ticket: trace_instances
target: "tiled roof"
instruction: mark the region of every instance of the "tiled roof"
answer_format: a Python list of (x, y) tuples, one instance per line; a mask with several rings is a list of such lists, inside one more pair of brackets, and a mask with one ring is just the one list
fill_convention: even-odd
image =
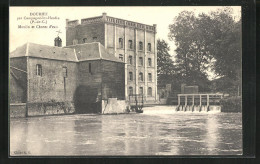
[(110, 54), (106, 51), (104, 46), (98, 42), (94, 42), (92, 43), (87, 43), (74, 45), (68, 46), (65, 48), (70, 48), (75, 49), (75, 52), (79, 61), (94, 60), (99, 59), (110, 60), (108, 61), (123, 62), (117, 58), (112, 54)]
[(26, 44), (18, 48), (10, 54), (10, 58), (19, 57), (23, 56), (36, 57), (50, 59), (62, 60), (69, 61), (77, 61), (73, 50), (71, 49), (64, 48), (60, 47), (43, 45), (32, 43), (26, 43)]
[(89, 43), (73, 45), (65, 47), (60, 47), (43, 45), (32, 43), (27, 43), (10, 53), (10, 58), (21, 57), (23, 56), (36, 57), (48, 59), (62, 60), (65, 61), (74, 61), (74, 62), (90, 60), (97, 60), (101, 59), (118, 62), (123, 62), (117, 58), (112, 54), (109, 54), (105, 49), (103, 45), (102, 45), (98, 42), (92, 42), (94, 43)]

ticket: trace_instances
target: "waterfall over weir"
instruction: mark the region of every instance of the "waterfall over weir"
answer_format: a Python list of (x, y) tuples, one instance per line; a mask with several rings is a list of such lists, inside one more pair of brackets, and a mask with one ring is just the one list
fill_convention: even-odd
[(221, 112), (221, 106), (217, 105), (209, 105), (211, 106), (203, 105), (202, 106), (196, 105), (190, 105), (184, 106), (186, 105), (179, 105), (181, 106), (176, 106), (175, 111), (191, 112)]
[(221, 94), (178, 94), (178, 104), (176, 108), (176, 111), (181, 111), (188, 112), (186, 111), (195, 112), (207, 112), (212, 111), (217, 112), (221, 112), (221, 107), (219, 103), (219, 100), (222, 99), (223, 95)]

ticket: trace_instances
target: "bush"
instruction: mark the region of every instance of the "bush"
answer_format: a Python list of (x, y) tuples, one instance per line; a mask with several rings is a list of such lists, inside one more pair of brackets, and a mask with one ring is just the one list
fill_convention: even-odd
[(220, 100), (220, 104), (222, 107), (222, 112), (242, 112), (242, 98), (240, 97), (227, 97), (229, 98), (224, 98)]

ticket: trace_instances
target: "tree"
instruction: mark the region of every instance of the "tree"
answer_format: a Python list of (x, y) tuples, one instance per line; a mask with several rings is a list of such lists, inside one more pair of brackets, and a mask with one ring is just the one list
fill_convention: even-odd
[(208, 69), (210, 60), (212, 59), (211, 57), (205, 48), (205, 42), (201, 38), (200, 32), (201, 33), (199, 21), (197, 17), (195, 16), (194, 12), (182, 11), (179, 16), (174, 19), (174, 23), (169, 26), (170, 32), (168, 36), (170, 40), (174, 40), (177, 47), (176, 52), (176, 62), (187, 84), (188, 83), (197, 83), (203, 79), (207, 81), (206, 74), (206, 70)]
[(173, 62), (169, 53), (170, 49), (168, 43), (163, 40), (159, 40), (161, 39), (157, 40), (157, 65), (158, 83), (160, 85), (164, 85), (172, 82), (172, 76), (174, 73), (174, 67)]
[[(216, 75), (222, 79), (225, 79), (226, 83), (228, 83), (231, 85), (227, 85), (223, 83), (217, 83), (217, 87), (221, 90), (227, 90), (231, 93), (235, 93), (239, 94), (241, 86), (242, 72), (241, 37), (241, 19), (236, 22), (232, 16), (232, 9), (227, 7), (227, 8), (222, 9), (212, 12), (208, 15), (200, 15), (200, 20), (202, 25), (204, 25), (202, 29), (206, 29), (208, 31), (208, 35), (204, 32), (202, 36), (207, 41), (208, 45), (208, 49), (215, 61), (212, 66), (213, 70), (214, 70)], [(205, 26), (206, 22), (211, 26)]]
[(241, 33), (240, 31), (241, 21), (236, 22), (232, 16), (232, 9), (226, 6), (225, 8), (212, 12), (208, 14), (202, 13), (197, 16), (193, 12), (183, 11), (175, 18), (173, 24), (169, 24), (169, 39), (174, 40), (177, 47), (176, 52), (176, 63), (187, 84), (192, 83), (205, 85), (209, 82), (207, 77), (207, 73), (210, 67), (219, 77), (229, 77), (225, 79), (230, 79), (234, 81), (234, 85), (240, 84), (241, 70)]

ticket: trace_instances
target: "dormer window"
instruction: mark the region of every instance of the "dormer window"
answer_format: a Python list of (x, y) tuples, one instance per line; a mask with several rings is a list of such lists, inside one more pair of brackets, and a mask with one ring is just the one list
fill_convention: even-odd
[(96, 42), (97, 41), (97, 37), (93, 37), (93, 42)]
[(84, 38), (83, 41), (83, 43), (86, 43), (87, 42), (87, 38)]

